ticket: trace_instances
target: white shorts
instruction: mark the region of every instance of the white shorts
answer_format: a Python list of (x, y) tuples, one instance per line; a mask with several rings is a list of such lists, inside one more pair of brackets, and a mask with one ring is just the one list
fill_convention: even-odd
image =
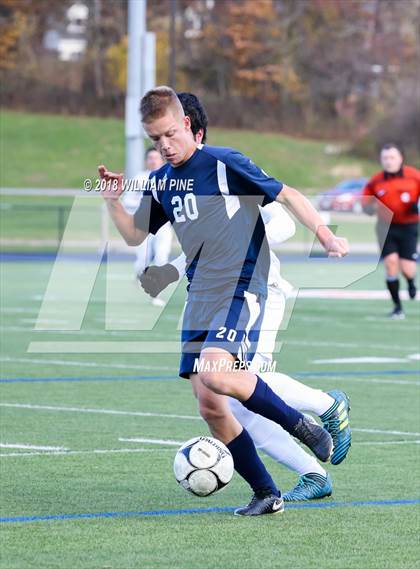
[(281, 288), (272, 285), (268, 285), (268, 294), (265, 307), (263, 321), (262, 320), (260, 335), (257, 348), (257, 352), (252, 362), (252, 369), (258, 370), (265, 364), (272, 362), (278, 330), (281, 324), (284, 315), (286, 302), (286, 292)]

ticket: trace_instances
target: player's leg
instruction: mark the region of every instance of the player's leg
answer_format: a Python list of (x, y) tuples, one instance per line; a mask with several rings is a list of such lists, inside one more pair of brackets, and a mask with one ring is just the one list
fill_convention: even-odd
[[(334, 464), (339, 464), (344, 460), (351, 446), (351, 433), (349, 425), (349, 402), (346, 393), (339, 391), (329, 394), (317, 389), (311, 388), (293, 379), (285, 374), (275, 373), (259, 373), (260, 377), (270, 386), (272, 390), (290, 406), (302, 412), (308, 411), (319, 416), (333, 439), (334, 449), (330, 460)], [(272, 360), (272, 354), (274, 350), (277, 332), (284, 314), (285, 302), (285, 296), (279, 288), (269, 286), (267, 300), (261, 327), (260, 337), (258, 343), (258, 352), (252, 360), (252, 370), (257, 372)], [(282, 447), (278, 446), (279, 454), (275, 459), (282, 463), (283, 456)], [(301, 453), (297, 455), (297, 460), (303, 457)], [(273, 448), (271, 442), (267, 441), (267, 445)], [(313, 493), (313, 488), (309, 488), (309, 494)], [(301, 464), (306, 465), (304, 459)], [(265, 419), (261, 418), (262, 424)]]
[(400, 262), (398, 252), (392, 252), (384, 257), (384, 264), (386, 276), (386, 284), (392, 300), (394, 304), (394, 308), (390, 316), (395, 319), (403, 318), (404, 314), (402, 308), (399, 291), (400, 287), (399, 274), (399, 268)]
[[(320, 416), (330, 409), (334, 403), (334, 399), (326, 393), (320, 390), (311, 388), (293, 379), (285, 374), (271, 373), (267, 374), (260, 372), (260, 377), (290, 406), (300, 411), (308, 411)], [(252, 360), (251, 370), (256, 372), (272, 361), (272, 355), (274, 351), (277, 334), (284, 314), (286, 298), (282, 290), (269, 285), (267, 299), (261, 326), (261, 330), (258, 342), (258, 352)]]
[(329, 475), (312, 455), (306, 452), (282, 427), (267, 419), (248, 410), (237, 399), (229, 398), (229, 404), (234, 416), (250, 435), (256, 447), (275, 460), (299, 475), (299, 481), (293, 489), (283, 494), (284, 501), (305, 501), (323, 498), (332, 495), (332, 481)]
[(413, 224), (409, 224), (405, 227), (399, 228), (402, 233), (399, 253), (400, 259), (400, 265), (401, 271), (407, 281), (409, 298), (413, 300), (416, 296), (416, 287), (415, 283), (416, 273), (416, 261), (418, 256), (417, 252), (418, 230), (418, 223)]
[(325, 462), (329, 460), (333, 445), (331, 437), (325, 430), (318, 425), (312, 423), (301, 413), (289, 406), (279, 397), (270, 388), (259, 376), (247, 371), (234, 369), (235, 359), (229, 351), (215, 347), (207, 347), (201, 352), (200, 363), (200, 379), (210, 390), (223, 395), (228, 395), (237, 399), (248, 409), (269, 419), (280, 425), (287, 431), (309, 447), (319, 459)]
[[(298, 474), (299, 480), (295, 488), (284, 494), (285, 501), (319, 499), (331, 495), (332, 491), (332, 482), (330, 477), (314, 457), (297, 444), (290, 434), (279, 425), (247, 409), (237, 400), (233, 398), (229, 398), (230, 407), (234, 415), (243, 427), (247, 429), (257, 448), (275, 460)], [(259, 351), (252, 361), (253, 370), (257, 372), (271, 363), (277, 335), (284, 313), (286, 301), (286, 296), (282, 289), (276, 286), (269, 286), (267, 299), (258, 344)], [(335, 401), (328, 396), (329, 400), (325, 410)], [(285, 399), (287, 404), (295, 406)], [(264, 374), (260, 374), (264, 380)]]
[(279, 498), (277, 489), (258, 456), (254, 445), (249, 435), (234, 418), (230, 411), (226, 398), (215, 393), (205, 386), (196, 372), (196, 365), (199, 361), (203, 343), (208, 336), (208, 329), (203, 327), (210, 325), (209, 315), (213, 316), (217, 303), (202, 303), (200, 298), (190, 294), (185, 307), (183, 320), (182, 341), (182, 353), (180, 365), (180, 377), (191, 378), (194, 392), (199, 401), (200, 413), (209, 425), (211, 432), (228, 446), (233, 457), (236, 469), (249, 483), (254, 490), (255, 495), (249, 506), (238, 514), (243, 515), (257, 515), (267, 513), (276, 513), (283, 510), (283, 502)]
[(399, 278), (399, 240), (398, 227), (392, 224), (388, 225), (379, 221), (376, 227), (376, 231), (379, 247), (384, 264), (386, 285), (394, 305), (393, 311), (388, 315), (393, 319), (399, 319), (404, 318), (399, 292), (400, 285)]
[(283, 399), (291, 406), (302, 412), (309, 412), (318, 416), (322, 422), (324, 427), (331, 435), (334, 445), (333, 452), (331, 456), (331, 464), (338, 465), (345, 459), (350, 449), (352, 439), (349, 421), (350, 402), (345, 392), (338, 390), (333, 390), (327, 393), (307, 386), (297, 381), (285, 374), (269, 372), (260, 375), (263, 379), (279, 397)]
[(416, 271), (416, 261), (407, 259), (400, 259), (401, 271), (406, 279), (408, 288), (408, 293), (411, 300), (415, 299), (417, 290), (415, 285)]
[(236, 511), (236, 515), (255, 515), (279, 513), (284, 509), (283, 503), (276, 485), (258, 455), (254, 444), (249, 434), (234, 417), (230, 410), (228, 401), (226, 397), (215, 393), (206, 387), (197, 374), (191, 374), (190, 378), (192, 382), (194, 394), (198, 398), (200, 414), (207, 423), (213, 436), (225, 443), (232, 455), (234, 462), (235, 470), (246, 480), (253, 490), (255, 496), (249, 505)]

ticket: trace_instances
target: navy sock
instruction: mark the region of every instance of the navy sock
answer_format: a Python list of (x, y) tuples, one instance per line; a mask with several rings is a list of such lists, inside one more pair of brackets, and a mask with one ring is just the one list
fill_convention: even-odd
[(276, 395), (266, 383), (257, 375), (257, 382), (254, 392), (248, 400), (242, 402), (247, 409), (261, 415), (266, 418), (271, 420), (280, 425), (292, 435), (296, 425), (303, 416), (300, 412), (286, 404), (280, 397)]
[(241, 433), (227, 445), (233, 457), (235, 470), (244, 478), (252, 488), (254, 492), (263, 493), (272, 493), (280, 495), (277, 487), (257, 453), (255, 446), (248, 432), (244, 428)]

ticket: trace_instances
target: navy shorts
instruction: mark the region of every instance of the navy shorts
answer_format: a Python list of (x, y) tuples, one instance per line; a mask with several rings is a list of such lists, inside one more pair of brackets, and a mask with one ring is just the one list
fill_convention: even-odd
[(261, 325), (264, 313), (265, 297), (245, 291), (246, 292), (238, 292), (234, 295), (222, 295), (210, 301), (204, 300), (195, 294), (189, 296), (185, 307), (181, 339), (182, 343), (182, 350), (179, 375), (184, 378), (189, 378), (189, 375), (198, 371), (197, 367), (200, 356), (201, 350), (208, 347), (216, 347), (224, 349), (242, 363), (250, 364), (257, 351)]

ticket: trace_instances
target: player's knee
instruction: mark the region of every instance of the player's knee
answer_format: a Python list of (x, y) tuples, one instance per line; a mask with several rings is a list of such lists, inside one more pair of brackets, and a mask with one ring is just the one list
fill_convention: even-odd
[(224, 410), (204, 400), (205, 401), (199, 401), (199, 411), (202, 418), (210, 425), (216, 424), (221, 422), (225, 420), (226, 414)]
[(204, 371), (200, 373), (200, 379), (203, 384), (209, 389), (214, 392), (220, 394), (229, 394), (228, 382), (224, 374), (217, 372), (208, 371)]

